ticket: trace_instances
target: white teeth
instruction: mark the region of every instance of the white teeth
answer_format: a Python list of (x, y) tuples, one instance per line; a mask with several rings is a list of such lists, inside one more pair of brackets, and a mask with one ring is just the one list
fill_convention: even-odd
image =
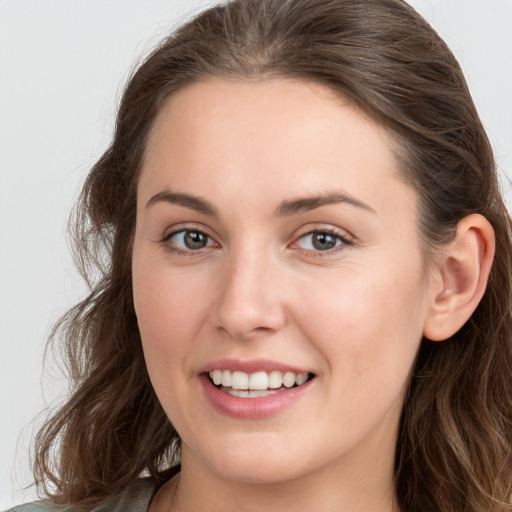
[[(308, 372), (300, 373), (273, 371), (268, 373), (263, 371), (256, 372), (251, 374), (239, 371), (221, 370), (217, 369), (209, 372), (209, 375), (214, 384), (237, 391), (236, 396), (246, 396), (240, 391), (247, 390), (251, 390), (250, 396), (265, 396), (273, 390), (277, 390), (283, 387), (290, 388), (295, 385), (299, 386), (305, 383), (308, 379)], [(264, 394), (253, 393), (257, 391)]]
[(283, 383), (283, 379), (282, 374), (280, 371), (273, 371), (269, 373), (268, 383), (268, 387), (274, 389), (279, 388), (281, 387)]
[(296, 384), (299, 386), (303, 384), (307, 381), (308, 375), (307, 373), (301, 373), (296, 376)]
[(264, 389), (266, 390), (249, 390), (250, 396), (253, 397), (260, 397), (278, 393), (278, 391), (276, 390), (270, 390)]
[(257, 372), (250, 375), (249, 379), (249, 383), (248, 387), (252, 390), (265, 390), (269, 387), (268, 384), (268, 378), (267, 373), (262, 371), (263, 372)]
[(230, 389), (226, 392), (233, 396), (241, 397), (246, 398), (251, 398), (267, 396), (273, 394), (279, 393), (279, 391), (270, 389), (266, 390), (240, 390)]
[(214, 370), (212, 373), (211, 377), (215, 385), (218, 385), (222, 383), (222, 374), (223, 372), (219, 370)]
[(239, 371), (233, 371), (231, 378), (231, 387), (234, 389), (244, 390), (249, 388), (249, 376), (247, 373)]
[(224, 370), (222, 373), (222, 386), (229, 387), (231, 387), (231, 382), (232, 378), (231, 371), (227, 370)]
[(290, 388), (294, 386), (295, 382), (295, 374), (291, 372), (286, 372), (283, 377), (283, 383), (285, 387)]

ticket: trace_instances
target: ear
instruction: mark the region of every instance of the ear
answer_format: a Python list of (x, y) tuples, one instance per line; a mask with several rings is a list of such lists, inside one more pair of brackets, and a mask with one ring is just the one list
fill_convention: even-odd
[(478, 305), (485, 291), (495, 251), (495, 241), (494, 230), (486, 218), (478, 214), (472, 214), (462, 219), (458, 224), (454, 238), (437, 256), (431, 286), (430, 303), (428, 313), (424, 327), (423, 335), (433, 341), (440, 341), (445, 340), (457, 332), (470, 317)]

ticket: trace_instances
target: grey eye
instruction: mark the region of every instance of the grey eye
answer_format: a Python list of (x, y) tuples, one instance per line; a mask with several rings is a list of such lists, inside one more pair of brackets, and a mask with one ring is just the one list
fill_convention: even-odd
[(211, 239), (204, 233), (200, 231), (190, 230), (181, 230), (181, 231), (173, 233), (167, 240), (180, 249), (189, 250), (198, 250), (211, 245)]
[(302, 249), (320, 251), (326, 251), (334, 248), (341, 245), (343, 241), (341, 237), (332, 233), (319, 231), (306, 234), (299, 239), (299, 245)]

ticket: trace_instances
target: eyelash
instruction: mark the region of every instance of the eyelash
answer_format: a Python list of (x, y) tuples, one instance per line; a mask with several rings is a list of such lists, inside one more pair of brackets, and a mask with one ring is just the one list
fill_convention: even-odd
[(331, 255), (341, 250), (345, 247), (353, 245), (353, 239), (346, 234), (342, 234), (337, 230), (330, 228), (321, 228), (309, 231), (297, 238), (293, 245), (297, 245), (299, 241), (311, 236), (318, 235), (330, 235), (336, 239), (336, 245), (332, 248), (326, 250), (304, 249), (309, 256), (316, 257), (321, 257)]
[(167, 251), (175, 254), (189, 256), (202, 253), (204, 248), (209, 247), (207, 246), (196, 250), (192, 249), (183, 249), (171, 244), (171, 239), (179, 234), (194, 233), (202, 235), (206, 237), (208, 241), (214, 240), (206, 233), (202, 229), (192, 228), (182, 228), (174, 231), (164, 236), (161, 242), (164, 247)]
[[(344, 247), (353, 245), (352, 238), (331, 228), (323, 228), (309, 231), (298, 237), (292, 246), (296, 245), (299, 241), (316, 234), (326, 234), (332, 236), (337, 239), (336, 244), (333, 248), (325, 250), (303, 249), (309, 256), (316, 257), (320, 257), (332, 254), (339, 251)], [(210, 236), (201, 229), (193, 228), (181, 228), (170, 233), (164, 236), (161, 243), (167, 251), (175, 254), (189, 256), (202, 253), (208, 246), (203, 247), (196, 250), (192, 249), (183, 249), (170, 243), (171, 239), (179, 234), (194, 233), (202, 235), (208, 239), (207, 243), (214, 240)]]

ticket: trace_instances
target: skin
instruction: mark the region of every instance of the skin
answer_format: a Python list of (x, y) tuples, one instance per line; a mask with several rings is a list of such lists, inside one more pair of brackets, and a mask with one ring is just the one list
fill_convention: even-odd
[[(149, 510), (199, 510), (394, 511), (393, 460), (399, 419), (410, 371), (439, 287), (439, 278), (427, 273), (417, 225), (417, 194), (400, 179), (390, 138), (385, 130), (323, 86), (293, 80), (229, 81), (210, 79), (183, 89), (167, 99), (152, 128), (138, 188), (138, 210), (133, 252), (134, 300), (149, 374), (158, 397), (182, 440), (182, 473), (159, 491)], [(268, 418), (249, 420), (225, 416), (211, 406), (198, 379), (198, 369), (219, 358), (255, 359), (260, 358), (289, 363), (316, 375), (305, 393), (287, 409)], [(283, 202), (341, 192), (355, 201), (331, 202), (311, 209), (275, 214)], [(183, 193), (206, 200), (216, 211), (215, 215), (186, 206), (152, 198), (161, 192)], [(208, 244), (200, 250), (187, 249), (179, 235), (162, 240), (171, 233), (185, 229), (206, 233)], [(311, 231), (327, 231), (338, 237), (334, 249), (318, 250), (312, 244)]]

